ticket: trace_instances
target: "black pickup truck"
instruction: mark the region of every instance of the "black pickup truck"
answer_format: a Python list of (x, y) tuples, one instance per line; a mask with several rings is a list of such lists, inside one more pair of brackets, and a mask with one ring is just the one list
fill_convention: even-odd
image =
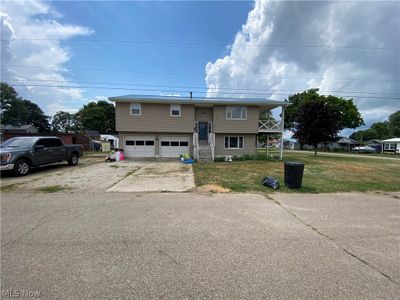
[(69, 145), (65, 145), (61, 139), (57, 137), (43, 136), (34, 136), (29, 137), (17, 137), (6, 140), (0, 147), (1, 163), (0, 171), (13, 171), (15, 175), (20, 176), (27, 175), (32, 167), (40, 166), (58, 162), (67, 161), (69, 165), (74, 165), (78, 164), (79, 159), (82, 155), (83, 151), (83, 146), (79, 144)]

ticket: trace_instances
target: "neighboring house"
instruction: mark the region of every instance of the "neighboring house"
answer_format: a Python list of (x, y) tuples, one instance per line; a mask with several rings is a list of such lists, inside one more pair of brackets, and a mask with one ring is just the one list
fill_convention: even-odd
[(364, 142), (366, 145), (375, 149), (376, 153), (381, 153), (383, 149), (382, 144), (382, 140), (372, 139), (370, 140), (368, 140)]
[(352, 139), (345, 137), (338, 137), (333, 141), (327, 144), (326, 147), (327, 148), (330, 150), (336, 150), (349, 151), (349, 152), (356, 146), (360, 144), (356, 141)]
[(15, 126), (11, 125), (1, 125), (1, 132), (4, 133), (13, 134), (34, 133), (38, 133), (38, 129), (32, 124), (28, 124), (28, 125)]
[(300, 148), (300, 144), (296, 139), (290, 138), (288, 139), (284, 139), (284, 148), (286, 149), (295, 150), (299, 150)]
[(92, 130), (85, 130), (86, 135), (88, 136), (90, 141), (95, 140), (100, 140), (100, 133), (98, 131)]
[(382, 141), (383, 147), (382, 152), (387, 152), (400, 153), (400, 138), (393, 138), (385, 140)]
[(267, 111), (281, 106), (283, 111), (288, 104), (284, 102), (260, 99), (214, 98), (153, 96), (126, 95), (128, 96), (111, 97), (110, 100), (115, 102), (116, 120), (116, 130), (119, 134), (120, 148), (123, 147), (126, 157), (177, 157), (181, 154), (190, 153), (194, 158), (204, 160), (213, 160), (215, 156), (256, 154), (256, 135), (261, 132), (278, 133), (282, 134), (284, 118), (279, 123), (259, 120), (260, 111)]

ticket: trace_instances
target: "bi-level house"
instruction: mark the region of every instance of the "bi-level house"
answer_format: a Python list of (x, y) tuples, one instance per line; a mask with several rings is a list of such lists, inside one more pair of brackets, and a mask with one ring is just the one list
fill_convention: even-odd
[[(120, 145), (123, 149), (126, 157), (177, 157), (181, 154), (190, 154), (195, 158), (201, 160), (213, 160), (216, 156), (256, 154), (257, 134), (264, 132), (275, 133), (283, 133), (283, 127), (285, 102), (262, 99), (214, 98), (158, 96), (139, 95), (127, 95), (109, 98), (115, 103), (116, 119), (116, 129), (119, 133)], [(278, 107), (282, 108), (282, 117), (280, 122), (269, 120), (260, 120), (261, 113)]]

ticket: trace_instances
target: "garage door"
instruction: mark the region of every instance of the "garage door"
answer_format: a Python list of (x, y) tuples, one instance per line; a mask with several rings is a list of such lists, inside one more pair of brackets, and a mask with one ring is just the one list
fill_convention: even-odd
[(180, 154), (188, 154), (190, 153), (189, 148), (189, 137), (187, 136), (161, 136), (160, 139), (160, 156), (163, 157), (179, 157)]
[(128, 157), (154, 157), (155, 155), (155, 137), (153, 136), (125, 136), (124, 143), (124, 148), (125, 156)]

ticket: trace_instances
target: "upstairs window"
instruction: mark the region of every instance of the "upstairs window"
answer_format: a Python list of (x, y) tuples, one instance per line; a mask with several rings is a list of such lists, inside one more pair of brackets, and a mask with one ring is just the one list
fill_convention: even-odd
[(226, 119), (229, 120), (246, 120), (247, 118), (247, 107), (231, 106), (227, 106), (226, 109)]
[(132, 103), (130, 107), (130, 114), (134, 116), (140, 116), (141, 114), (141, 104), (139, 103)]
[(176, 104), (171, 104), (170, 107), (170, 116), (176, 117), (180, 117), (181, 115), (181, 106)]

